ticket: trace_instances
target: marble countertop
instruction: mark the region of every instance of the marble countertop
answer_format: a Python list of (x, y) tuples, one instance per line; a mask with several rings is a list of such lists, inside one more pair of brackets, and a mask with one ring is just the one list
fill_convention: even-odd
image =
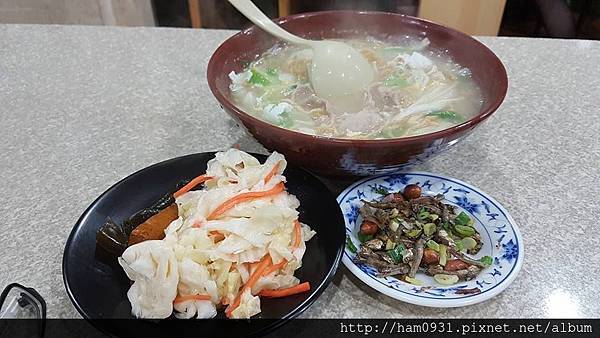
[[(232, 31), (154, 28), (122, 28), (67, 26), (0, 25), (0, 216), (2, 220), (0, 242), (0, 287), (15, 281), (38, 290), (46, 300), (48, 317), (80, 317), (68, 298), (62, 281), (61, 262), (65, 242), (77, 218), (99, 194), (124, 176), (156, 162), (185, 154), (224, 149), (239, 143), (244, 151), (266, 151), (222, 112), (210, 92), (205, 79), (207, 61), (214, 50)], [(600, 317), (596, 292), (600, 287), (600, 236), (597, 231), (600, 206), (600, 132), (600, 42), (513, 38), (480, 38), (503, 60), (508, 71), (510, 86), (506, 100), (494, 116), (458, 146), (415, 168), (455, 177), (481, 188), (502, 203), (521, 227), (526, 253), (522, 270), (512, 285), (497, 297), (477, 305), (451, 309), (426, 308), (403, 303), (371, 290), (341, 266), (332, 284), (302, 316), (311, 317)]]

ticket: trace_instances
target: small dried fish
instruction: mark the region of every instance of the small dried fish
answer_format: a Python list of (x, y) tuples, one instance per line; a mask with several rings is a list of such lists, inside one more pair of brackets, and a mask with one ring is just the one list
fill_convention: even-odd
[(455, 292), (455, 294), (476, 294), (481, 292), (482, 291), (478, 288), (476, 287), (474, 288), (469, 288), (457, 289)]
[(363, 205), (360, 209), (360, 213), (364, 220), (373, 222), (377, 223), (377, 219), (375, 217), (374, 213), (376, 209), (371, 207), (367, 205)]
[(486, 268), (487, 266), (483, 263), (479, 261), (472, 258), (468, 257), (464, 254), (463, 253), (456, 250), (455, 247), (449, 247), (448, 250), (457, 258), (466, 263), (470, 265), (473, 265), (482, 268)]
[(391, 257), (385, 252), (377, 252), (377, 253), (383, 261), (384, 261), (390, 264), (395, 265), (395, 263)]
[(374, 252), (370, 249), (362, 245), (361, 248), (355, 257), (355, 262), (369, 265), (374, 267), (378, 272), (378, 277), (385, 277), (393, 275), (402, 274), (406, 274), (409, 270), (409, 266), (406, 264), (394, 264), (386, 259), (381, 255)]
[(372, 250), (380, 250), (384, 248), (384, 243), (381, 239), (377, 238), (376, 238), (365, 242), (365, 243), (362, 244)]
[(441, 243), (449, 247), (450, 248), (456, 248), (456, 245), (454, 241), (445, 230), (441, 229), (439, 229), (436, 234), (435, 238), (437, 242)]
[(472, 279), (477, 276), (477, 274), (481, 271), (479, 267), (471, 265), (466, 269), (454, 271), (448, 271), (443, 269), (439, 266), (430, 266), (426, 271), (427, 274), (432, 276), (438, 274), (454, 275), (458, 276), (461, 280), (468, 280)]
[(407, 273), (408, 273), (409, 269), (410, 269), (408, 265), (404, 264), (399, 264), (401, 265), (396, 265), (385, 268), (378, 270), (378, 272), (377, 276), (381, 278), (390, 276), (395, 275), (403, 275)]
[(356, 258), (361, 260), (364, 261), (371, 259), (379, 260), (379, 256), (370, 249), (368, 247), (361, 245), (360, 249), (357, 254)]
[(442, 211), (440, 215), (441, 219), (443, 222), (453, 224), (453, 220), (451, 219), (450, 215), (452, 212), (452, 211), (449, 206), (445, 205), (447, 204), (442, 204)]
[(364, 219), (376, 223), (381, 227), (389, 224), (391, 218), (388, 210), (381, 209), (372, 207), (366, 204), (361, 207), (360, 212)]
[(415, 246), (415, 242), (414, 241), (403, 237), (399, 239), (399, 242), (406, 246), (408, 248), (413, 248)]
[(410, 265), (409, 277), (414, 278), (417, 271), (421, 262), (423, 257), (424, 247), (424, 243), (425, 243), (424, 239), (420, 238), (416, 243), (415, 246), (415, 250), (413, 259)]

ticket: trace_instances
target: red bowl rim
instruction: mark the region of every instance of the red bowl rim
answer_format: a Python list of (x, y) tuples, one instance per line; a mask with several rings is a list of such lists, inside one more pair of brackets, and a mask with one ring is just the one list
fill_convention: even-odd
[(314, 141), (323, 141), (340, 145), (379, 146), (390, 144), (398, 145), (404, 143), (413, 143), (430, 142), (436, 139), (443, 138), (473, 127), (486, 119), (497, 110), (506, 96), (508, 85), (508, 79), (505, 67), (500, 59), (485, 45), (471, 36), (449, 27), (427, 20), (402, 14), (388, 12), (372, 11), (338, 10), (302, 13), (274, 19), (276, 23), (280, 25), (289, 21), (301, 18), (342, 13), (364, 15), (387, 16), (394, 16), (403, 17), (419, 24), (425, 24), (449, 31), (452, 35), (459, 36), (471, 40), (495, 59), (500, 67), (502, 75), (498, 80), (503, 91), (489, 107), (470, 119), (457, 125), (435, 132), (413, 136), (396, 138), (376, 139), (350, 139), (330, 137), (308, 134), (280, 127), (257, 118), (243, 111), (233, 104), (216, 86), (216, 74), (215, 70), (216, 56), (223, 53), (225, 46), (233, 40), (243, 35), (248, 35), (259, 29), (257, 26), (253, 25), (235, 34), (224, 41), (215, 51), (209, 61), (207, 68), (207, 80), (211, 91), (221, 105), (233, 112), (241, 119), (250, 119), (259, 126), (267, 128), (275, 128), (285, 135), (303, 138)]

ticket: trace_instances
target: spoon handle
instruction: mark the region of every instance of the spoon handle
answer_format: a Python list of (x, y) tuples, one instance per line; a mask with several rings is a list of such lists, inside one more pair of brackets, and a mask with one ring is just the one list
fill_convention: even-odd
[(232, 5), (247, 18), (259, 27), (268, 33), (283, 40), (296, 44), (305, 45), (310, 45), (312, 41), (301, 38), (290, 33), (276, 24), (249, 0), (228, 0)]

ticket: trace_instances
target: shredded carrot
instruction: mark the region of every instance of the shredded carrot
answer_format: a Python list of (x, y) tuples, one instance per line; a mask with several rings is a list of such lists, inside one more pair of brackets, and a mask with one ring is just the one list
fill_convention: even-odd
[(205, 295), (197, 294), (195, 295), (191, 295), (179, 296), (174, 299), (173, 303), (178, 303), (190, 300), (211, 300), (211, 298), (209, 295)]
[(297, 219), (294, 223), (294, 233), (295, 237), (293, 245), (293, 248), (297, 248), (300, 246), (302, 238), (301, 237), (301, 226), (299, 221)]
[(199, 184), (211, 179), (213, 178), (204, 174), (197, 177), (193, 179), (187, 184), (174, 193), (173, 196), (177, 198), (178, 197), (189, 191)]
[(224, 202), (211, 212), (207, 218), (207, 220), (213, 220), (221, 215), (238, 204), (248, 201), (256, 199), (270, 196), (278, 194), (284, 191), (286, 189), (282, 181), (269, 190), (264, 191), (248, 192), (240, 194), (229, 199)]
[(259, 294), (259, 296), (274, 298), (284, 297), (296, 294), (305, 292), (310, 291), (310, 286), (309, 282), (305, 282), (295, 286), (287, 288), (275, 290), (262, 290)]
[(231, 318), (231, 313), (240, 305), (241, 301), (241, 293), (245, 290), (242, 288), (239, 295), (234, 299), (233, 303), (229, 304), (225, 311), (227, 317), (230, 318)]
[(286, 259), (282, 259), (282, 261), (276, 264), (270, 266), (264, 271), (263, 276), (265, 276), (284, 267), (287, 263), (287, 261)]
[(276, 174), (279, 169), (279, 162), (277, 162), (271, 170), (265, 177), (264, 179), (264, 183), (266, 183)]
[(261, 260), (258, 265), (256, 269), (251, 275), (246, 283), (241, 289), (231, 305), (225, 310), (227, 317), (231, 317), (231, 313), (240, 305), (241, 299), (242, 294), (247, 290), (251, 289), (253, 286), (263, 274), (265, 269), (272, 264), (271, 256), (267, 254)]
[(248, 270), (249, 274), (253, 274), (252, 273), (256, 268), (260, 262), (261, 261), (257, 262), (248, 263)]
[(250, 277), (244, 286), (244, 288), (249, 289), (253, 287), (254, 285), (262, 275), (265, 269), (272, 264), (272, 261), (270, 255), (266, 255), (266, 259), (265, 259), (258, 264), (255, 270)]
[(224, 305), (228, 305), (229, 303), (228, 299), (225, 297), (224, 296), (221, 300), (221, 304)]

